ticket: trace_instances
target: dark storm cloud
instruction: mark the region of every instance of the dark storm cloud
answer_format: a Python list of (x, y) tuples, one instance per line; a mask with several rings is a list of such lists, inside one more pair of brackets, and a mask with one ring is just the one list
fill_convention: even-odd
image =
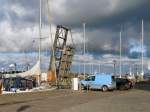
[[(86, 43), (87, 51), (92, 52), (103, 54), (113, 54), (115, 55), (119, 53), (119, 32), (122, 24), (122, 37), (123, 43), (122, 47), (123, 51), (123, 55), (127, 55), (132, 58), (132, 54), (135, 55), (136, 53), (130, 54), (131, 45), (130, 41), (134, 38), (136, 40), (140, 41), (141, 33), (141, 19), (144, 18), (145, 28), (145, 42), (146, 48), (149, 48), (150, 35), (149, 31), (150, 21), (150, 17), (149, 13), (150, 9), (150, 0), (50, 0), (50, 5), (52, 12), (51, 16), (52, 18), (52, 22), (57, 25), (57, 24), (61, 24), (72, 28), (76, 31), (82, 36), (82, 22), (85, 21), (86, 23), (86, 35), (87, 41)], [(33, 32), (38, 34), (38, 30), (35, 31), (33, 27), (38, 26), (39, 16), (39, 0), (0, 0), (0, 21), (1, 27), (5, 26), (7, 28), (11, 28), (9, 35), (5, 35), (1, 37), (1, 42), (5, 42), (5, 44), (9, 44), (16, 43), (12, 45), (15, 47), (13, 49), (22, 50), (21, 45), (30, 40)], [(47, 15), (46, 9), (43, 10), (43, 22), (47, 21)], [(6, 50), (14, 50), (11, 48), (7, 45), (2, 47), (3, 44), (1, 44), (1, 49)], [(22, 43), (18, 45), (15, 40), (21, 40), (20, 37), (24, 38)], [(43, 0), (43, 5), (43, 7), (46, 8), (45, 4), (47, 0)], [(31, 47), (32, 43), (30, 41), (26, 48)], [(9, 32), (2, 32), (1, 30), (1, 35)], [(149, 56), (149, 50), (147, 50), (147, 56)], [(10, 42), (7, 42), (9, 36)], [(12, 38), (10, 38), (10, 34)], [(18, 35), (15, 34), (18, 33)]]
[[(39, 11), (39, 0), (30, 0), (32, 1), (24, 0), (1, 0), (0, 3), (0, 36), (1, 34), (0, 41), (0, 51), (9, 52), (16, 51), (20, 51), (22, 52), (33, 48), (33, 44), (32, 42), (33, 38), (38, 37)], [(34, 43), (37, 44), (37, 43), (38, 42)]]
[(1, 0), (0, 3), (0, 15), (3, 15), (3, 20), (6, 20), (10, 22), (13, 26), (14, 27), (22, 28), (31, 26), (32, 27), (35, 23), (37, 24), (39, 16), (39, 1), (37, 0), (29, 0), (31, 1), (25, 0)]
[[(149, 0), (124, 0), (126, 1), (120, 0), (81, 0), (83, 1), (77, 0), (72, 0), (68, 2), (68, 0), (62, 0), (65, 1), (60, 3), (60, 7), (53, 11), (55, 17), (54, 22), (58, 23), (62, 23), (68, 25), (70, 25), (79, 26), (83, 20), (87, 22), (89, 26), (95, 27), (99, 27), (106, 26), (112, 27), (112, 25), (116, 25), (121, 24), (126, 21), (136, 20), (146, 17), (150, 17), (148, 16), (147, 16), (149, 8), (150, 3)], [(62, 19), (57, 19), (57, 18), (61, 18)], [(55, 1), (59, 1), (61, 0), (57, 0)]]
[[(131, 48), (130, 42), (133, 38), (137, 40), (138, 41), (140, 41), (141, 33), (141, 19), (144, 19), (145, 27), (145, 45), (149, 47), (149, 35), (150, 37), (148, 25), (150, 25), (150, 18), (149, 13), (150, 7), (149, 9), (150, 1), (148, 0), (127, 0), (123, 1), (119, 0), (81, 0), (83, 1), (76, 0), (72, 0), (68, 2), (68, 0), (64, 0), (63, 2), (60, 2), (60, 0), (55, 0), (58, 1), (60, 5), (56, 5), (56, 10), (53, 11), (54, 19), (54, 23), (59, 24), (64, 24), (67, 26), (73, 27), (78, 29), (83, 27), (82, 26), (82, 21), (86, 22), (86, 38), (88, 38), (88, 43), (86, 43), (89, 51), (96, 52), (104, 54), (110, 53), (113, 54), (118, 54), (119, 52), (119, 32), (122, 26), (122, 36), (123, 46), (122, 44), (123, 55), (127, 55), (130, 57), (135, 57), (135, 53), (130, 54), (130, 46)], [(150, 50), (147, 50), (147, 55), (149, 51)]]

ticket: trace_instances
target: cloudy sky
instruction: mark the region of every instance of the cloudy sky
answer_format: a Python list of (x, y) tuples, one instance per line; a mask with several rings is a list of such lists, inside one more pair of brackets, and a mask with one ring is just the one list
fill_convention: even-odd
[[(96, 59), (105, 58), (109, 58), (114, 59), (118, 58), (119, 52), (119, 33), (122, 28), (122, 51), (124, 59), (136, 59), (140, 58), (141, 48), (141, 20), (144, 19), (144, 52), (145, 58), (149, 59), (150, 55), (150, 35), (149, 31), (150, 27), (150, 17), (149, 13), (150, 9), (150, 0), (49, 0), (49, 4), (47, 6), (47, 0), (42, 0), (42, 35), (47, 38), (49, 33), (48, 14), (47, 8), (49, 5), (51, 12), (51, 23), (54, 27), (53, 33), (55, 33), (55, 26), (59, 24), (69, 27), (73, 30), (73, 34), (74, 42), (80, 46), (80, 49), (83, 48), (82, 42), (83, 40), (83, 34), (82, 23), (85, 22), (86, 24), (86, 51), (90, 54), (87, 58), (92, 60)], [(37, 40), (32, 39), (38, 37), (39, 15), (39, 0), (0, 0), (0, 52), (23, 52), (29, 49), (37, 50)], [(49, 47), (50, 41), (47, 39), (43, 41), (43, 50)], [(91, 55), (93, 56), (91, 59)]]

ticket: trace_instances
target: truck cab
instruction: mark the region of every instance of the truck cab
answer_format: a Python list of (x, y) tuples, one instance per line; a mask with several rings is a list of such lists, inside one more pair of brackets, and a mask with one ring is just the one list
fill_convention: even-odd
[(98, 73), (94, 75), (92, 75), (88, 77), (84, 80), (82, 80), (80, 81), (81, 85), (85, 88), (94, 89), (101, 89), (102, 91), (106, 91), (115, 89), (116, 87), (116, 82), (114, 76), (110, 74), (108, 74), (100, 73), (102, 74)]

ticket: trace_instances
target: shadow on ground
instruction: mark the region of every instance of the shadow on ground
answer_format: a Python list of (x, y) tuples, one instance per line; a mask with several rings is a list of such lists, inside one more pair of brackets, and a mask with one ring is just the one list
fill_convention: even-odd
[(150, 81), (142, 81), (144, 82), (139, 82), (135, 85), (135, 89), (146, 90), (146, 91), (150, 91)]
[(33, 101), (38, 101), (43, 99), (34, 99), (36, 100), (32, 100), (22, 101), (13, 101), (2, 103), (0, 103), (0, 106), (5, 106), (17, 104), (26, 103)]
[(31, 107), (28, 105), (24, 105), (22, 106), (19, 108), (18, 108), (16, 112), (25, 112)]

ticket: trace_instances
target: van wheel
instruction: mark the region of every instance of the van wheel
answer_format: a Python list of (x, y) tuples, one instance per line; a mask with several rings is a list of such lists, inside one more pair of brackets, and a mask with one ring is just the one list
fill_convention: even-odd
[(103, 86), (102, 89), (103, 93), (104, 92), (108, 91), (108, 87), (107, 86)]
[(119, 86), (119, 90), (125, 90), (125, 86), (121, 85)]

